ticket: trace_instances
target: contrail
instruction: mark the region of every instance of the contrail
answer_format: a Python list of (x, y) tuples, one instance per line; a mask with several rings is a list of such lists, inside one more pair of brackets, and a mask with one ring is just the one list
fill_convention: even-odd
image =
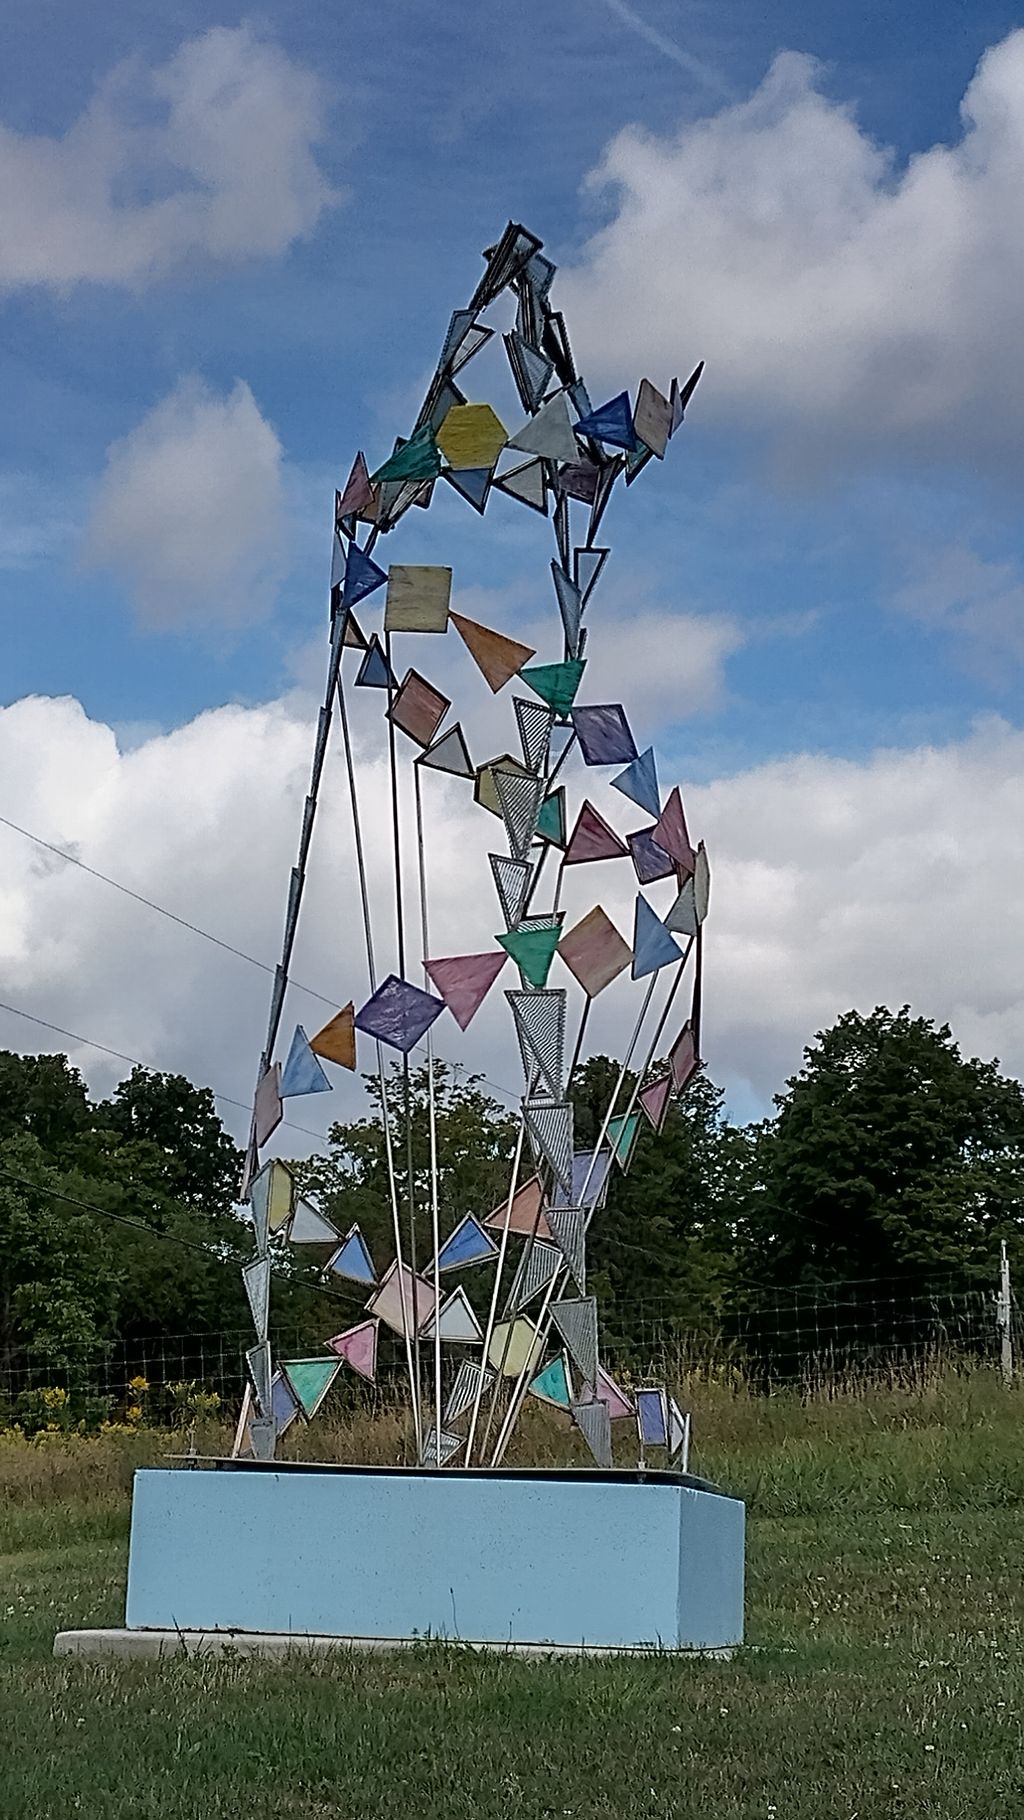
[(605, 4), (624, 24), (635, 32), (656, 50), (693, 76), (718, 95), (731, 96), (732, 90), (715, 71), (701, 60), (685, 50), (646, 21), (624, 0), (605, 0)]

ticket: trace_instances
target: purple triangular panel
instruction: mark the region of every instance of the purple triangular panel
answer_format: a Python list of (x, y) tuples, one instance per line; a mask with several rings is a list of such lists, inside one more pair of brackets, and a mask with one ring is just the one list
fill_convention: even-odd
[(629, 855), (628, 850), (620, 838), (589, 801), (585, 800), (581, 808), (566, 850), (564, 864), (568, 865)]

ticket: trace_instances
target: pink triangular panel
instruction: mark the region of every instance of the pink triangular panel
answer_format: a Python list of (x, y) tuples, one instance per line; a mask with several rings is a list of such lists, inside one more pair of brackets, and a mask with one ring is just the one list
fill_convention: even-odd
[(337, 508), (337, 517), (339, 518), (363, 511), (367, 506), (372, 504), (374, 496), (365, 459), (360, 450), (356, 457), (345, 488), (338, 501)]
[(462, 1030), (466, 1029), (500, 972), (508, 957), (504, 951), (425, 961), (424, 968)]
[(634, 1405), (603, 1366), (599, 1365), (596, 1392), (597, 1399), (604, 1402), (608, 1407), (610, 1419), (614, 1420), (636, 1415)]
[(673, 1083), (671, 1074), (667, 1074), (643, 1088), (638, 1095), (638, 1101), (649, 1122), (657, 1133), (661, 1131)]
[(682, 870), (688, 874), (694, 871), (695, 855), (690, 843), (680, 792), (678, 786), (672, 790), (661, 816), (651, 831), (651, 836), (658, 846), (672, 858)]
[(355, 1371), (369, 1380), (375, 1379), (377, 1354), (378, 1320), (370, 1319), (328, 1340), (325, 1344)]
[(581, 808), (566, 850), (564, 865), (628, 856), (628, 849), (620, 838), (589, 801), (585, 800)]

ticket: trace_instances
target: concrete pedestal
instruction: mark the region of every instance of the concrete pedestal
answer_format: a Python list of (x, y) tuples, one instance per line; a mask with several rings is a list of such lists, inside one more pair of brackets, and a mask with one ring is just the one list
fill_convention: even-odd
[(135, 1477), (126, 1620), (129, 1633), (236, 1633), (384, 1644), (428, 1636), (529, 1652), (532, 1648), (722, 1650), (742, 1642), (744, 1505), (689, 1477), (670, 1473), (415, 1471), (218, 1461), (197, 1470), (141, 1469)]

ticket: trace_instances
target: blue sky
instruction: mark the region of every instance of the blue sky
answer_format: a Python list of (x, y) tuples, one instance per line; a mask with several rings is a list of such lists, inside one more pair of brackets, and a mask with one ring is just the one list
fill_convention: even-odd
[[(392, 0), (361, 9), (300, 3), (244, 15), (197, 6), (25, 9), (8, 23), (0, 89), (0, 704), (70, 696), (129, 753), (221, 710), (282, 702), (308, 717), (324, 621), (331, 500), (359, 446), (376, 465), (411, 418), (448, 318), (477, 282), (480, 251), (512, 216), (534, 228), (559, 266), (577, 358), (596, 396), (708, 362), (683, 435), (611, 511), (607, 615), (648, 642), (640, 694), (665, 759), (719, 816), (737, 892), (759, 858), (722, 803), (775, 766), (802, 758), (849, 794), (889, 762), (900, 776), (935, 752), (961, 780), (981, 748), (1017, 737), (1024, 642), (1020, 478), (1024, 406), (1015, 369), (1024, 66), (1015, 13), (999, 6), (673, 5), (664, 0), (567, 0), (505, 8)], [(740, 1111), (763, 1105), (820, 1016), (883, 992), (964, 1022), (967, 1042), (1024, 1061), (1024, 1013), (1005, 960), (961, 996), (936, 927), (930, 971), (877, 966), (878, 933), (832, 961), (773, 1047), (791, 963), (767, 956), (760, 1023), (737, 1008), (757, 931), (756, 907), (724, 935), (722, 1074)], [(466, 596), (528, 612), (548, 559), (547, 528), (510, 510), (481, 522), (454, 499), (395, 535), (391, 559), (451, 562)], [(87, 853), (97, 810), (39, 782), (43, 768), (75, 765), (75, 728), (55, 721), (38, 754), (19, 732), (0, 809)], [(62, 966), (29, 959), (45, 907), (25, 883), (0, 948), (11, 995), (69, 1016)], [(199, 902), (181, 869), (142, 868), (128, 821), (109, 837), (106, 865), (142, 889)], [(110, 984), (77, 1006), (89, 1032), (133, 1042), (133, 1015)], [(202, 1073), (212, 1045), (162, 1006), (163, 1054)], [(217, 550), (186, 472), (201, 444), (209, 456)], [(209, 883), (202, 915), (230, 934), (236, 909), (226, 879)], [(823, 907), (872, 865), (868, 847), (846, 877), (819, 880)], [(269, 140), (280, 150), (259, 175), (262, 106)], [(921, 915), (935, 899), (932, 875), (919, 881)], [(1001, 746), (998, 789), (1017, 771)], [(981, 870), (1006, 858), (996, 833)], [(678, 711), (664, 678), (677, 664)]]

